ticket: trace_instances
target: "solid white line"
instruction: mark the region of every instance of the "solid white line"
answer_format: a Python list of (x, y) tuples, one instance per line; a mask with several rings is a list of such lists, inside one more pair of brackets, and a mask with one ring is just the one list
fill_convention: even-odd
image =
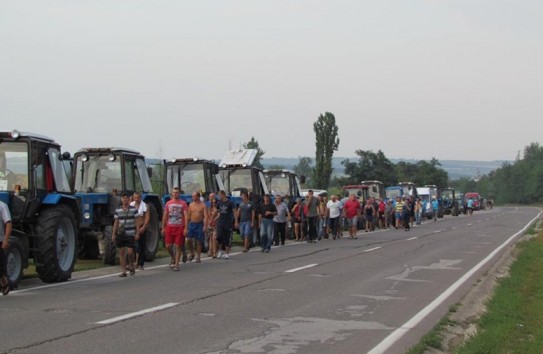
[(414, 237), (406, 239), (406, 241), (415, 240), (419, 238), (417, 237)]
[(106, 325), (126, 320), (132, 318), (141, 316), (150, 313), (156, 312), (170, 308), (178, 305), (178, 303), (169, 303), (162, 305), (158, 306), (127, 314), (113, 318), (97, 322), (95, 323), (98, 324)]
[(374, 251), (383, 248), (380, 246), (378, 247), (372, 248), (364, 251), (363, 253), (366, 253)]
[(292, 269), (285, 271), (285, 273), (291, 273), (295, 272), (309, 268), (311, 268), (316, 266), (319, 264), (312, 264), (301, 267)]
[(509, 238), (484, 259), (475, 266), (447, 289), (433, 301), (408, 321), (404, 324), (394, 331), (370, 351), (366, 354), (378, 354), (385, 353), (392, 345), (406, 334), (410, 330), (416, 327), (422, 320), (439, 306), (455, 291), (464, 283), (476, 272), (488, 262), (514, 239), (526, 231), (531, 224), (540, 217), (543, 212), (542, 211), (533, 219), (521, 230)]

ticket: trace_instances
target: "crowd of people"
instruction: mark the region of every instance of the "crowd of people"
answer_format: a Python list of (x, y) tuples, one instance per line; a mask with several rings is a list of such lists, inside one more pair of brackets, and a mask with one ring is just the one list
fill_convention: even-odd
[[(387, 201), (372, 197), (362, 203), (353, 193), (345, 200), (341, 201), (337, 195), (314, 195), (313, 190), (309, 190), (305, 201), (298, 197), (290, 208), (279, 194), (273, 201), (270, 195), (266, 195), (260, 200), (245, 192), (241, 194), (241, 201), (237, 206), (229, 199), (225, 191), (221, 190), (217, 195), (211, 193), (206, 201), (197, 191), (192, 194), (192, 202), (188, 204), (180, 198), (180, 188), (174, 188), (171, 193), (171, 198), (165, 205), (162, 223), (164, 245), (170, 257), (169, 268), (178, 272), (180, 262), (201, 262), (201, 253), (206, 252), (209, 257), (220, 259), (228, 259), (232, 242), (233, 231), (238, 229), (243, 245), (243, 253), (248, 252), (251, 247), (259, 246), (262, 253), (269, 253), (273, 245), (284, 245), (290, 228), (293, 228), (294, 241), (313, 243), (330, 238), (334, 240), (343, 237), (343, 229), (348, 228), (348, 239), (356, 239), (358, 231), (372, 232), (377, 228), (381, 229), (394, 228), (409, 231), (414, 224), (420, 225), (423, 217), (430, 215), (437, 221), (439, 204), (437, 200), (425, 201), (408, 196)], [(121, 197), (121, 206), (115, 211), (113, 230), (113, 240), (119, 249), (121, 277), (127, 277), (127, 269), (132, 276), (137, 268), (143, 271), (145, 232), (149, 219), (147, 208), (138, 192), (131, 197), (124, 192)], [(468, 211), (473, 209), (468, 200)]]
[[(304, 201), (298, 197), (290, 208), (280, 195), (272, 201), (271, 195), (266, 195), (260, 200), (245, 192), (241, 194), (241, 202), (237, 206), (230, 200), (224, 190), (219, 191), (218, 196), (211, 192), (206, 201), (197, 191), (192, 194), (192, 202), (188, 204), (180, 198), (180, 188), (173, 188), (170, 200), (165, 204), (162, 222), (163, 242), (170, 257), (169, 268), (178, 272), (180, 262), (201, 262), (201, 253), (206, 252), (209, 257), (228, 260), (232, 241), (233, 231), (238, 230), (243, 242), (243, 253), (248, 252), (251, 247), (259, 246), (262, 252), (269, 253), (273, 245), (285, 244), (288, 231), (293, 228), (294, 241), (313, 243), (329, 238), (335, 240), (342, 237), (344, 228), (348, 228), (348, 239), (356, 239), (358, 230), (363, 229), (367, 232), (389, 228), (402, 229), (409, 231), (414, 224), (420, 225), (422, 217), (431, 212), (435, 221), (439, 204), (436, 199), (427, 202), (410, 197), (387, 201), (373, 197), (361, 203), (354, 193), (342, 202), (337, 195), (315, 195), (311, 189)], [(121, 271), (120, 278), (135, 274), (136, 269), (143, 270), (145, 257), (145, 234), (150, 221), (149, 210), (140, 193), (136, 192), (132, 194), (122, 193), (120, 206), (115, 210), (111, 241), (118, 247)], [(0, 202), (0, 240), (3, 248), (0, 254), (0, 289), (5, 296), (10, 290), (5, 268), (5, 251), (8, 247), (11, 230), (11, 218), (6, 204)], [(473, 212), (473, 200), (467, 202), (468, 216)]]

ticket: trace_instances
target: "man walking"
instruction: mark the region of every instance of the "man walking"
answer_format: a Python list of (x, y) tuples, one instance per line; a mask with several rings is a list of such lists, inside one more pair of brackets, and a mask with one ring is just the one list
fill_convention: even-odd
[(329, 235), (331, 233), (334, 240), (340, 237), (340, 219), (341, 213), (343, 206), (342, 202), (338, 200), (336, 195), (332, 195), (330, 200), (327, 202), (326, 209), (326, 217), (328, 220)]
[(142, 201), (141, 194), (140, 192), (134, 192), (132, 196), (133, 200), (129, 205), (133, 207), (137, 210), (136, 218), (136, 222), (138, 226), (138, 230), (139, 238), (137, 244), (136, 261), (137, 269), (143, 271), (144, 267), (146, 244), (146, 234), (147, 228), (150, 222), (150, 214), (146, 203)]
[(188, 226), (185, 230), (185, 233), (189, 247), (190, 254), (189, 261), (191, 261), (195, 258), (194, 251), (194, 243), (196, 243), (196, 263), (201, 263), (201, 257), (202, 247), (205, 240), (205, 233), (204, 231), (207, 224), (207, 213), (205, 204), (201, 200), (201, 196), (199, 192), (194, 192), (192, 195), (192, 203), (188, 206), (187, 219)]
[(358, 218), (360, 217), (361, 207), (360, 203), (357, 199), (355, 194), (350, 194), (349, 199), (345, 203), (343, 210), (344, 216), (348, 223), (349, 229), (349, 239), (357, 239), (356, 234), (358, 230)]
[(135, 243), (139, 240), (139, 228), (136, 219), (137, 211), (134, 207), (130, 206), (130, 197), (128, 193), (124, 192), (121, 195), (121, 206), (115, 210), (113, 227), (112, 232), (112, 240), (116, 245), (119, 250), (119, 254), (121, 270), (120, 277), (127, 277), (126, 271), (127, 267), (126, 262), (126, 251), (128, 256), (130, 275), (135, 275), (134, 256)]
[(306, 214), (308, 225), (308, 238), (307, 242), (310, 243), (316, 242), (317, 234), (317, 224), (320, 213), (320, 204), (318, 199), (314, 195), (313, 190), (309, 190), (305, 203), (308, 209), (307, 216)]
[[(164, 235), (166, 248), (170, 256), (170, 268), (174, 271), (179, 271), (179, 263), (182, 251), (182, 246), (184, 246), (184, 232), (186, 216), (188, 205), (184, 200), (179, 199), (180, 191), (179, 187), (174, 187), (171, 194), (171, 199), (166, 203), (162, 221)], [(175, 245), (175, 255), (173, 249), (173, 245)]]
[(244, 244), (243, 253), (247, 253), (250, 247), (250, 240), (253, 234), (253, 227), (255, 219), (255, 212), (254, 205), (249, 200), (248, 193), (244, 191), (241, 195), (242, 201), (239, 205), (236, 212), (236, 217), (239, 221), (239, 232)]
[(270, 252), (273, 241), (274, 233), (274, 227), (273, 218), (277, 213), (277, 209), (275, 204), (271, 203), (271, 198), (267, 193), (264, 197), (264, 202), (260, 205), (259, 214), (260, 236), (261, 252)]
[(275, 246), (279, 245), (279, 242), (281, 242), (281, 245), (285, 245), (286, 235), (287, 218), (290, 219), (290, 213), (287, 204), (282, 201), (282, 197), (280, 195), (276, 195), (275, 204), (277, 214), (273, 217), (274, 227), (274, 242)]
[(233, 226), (234, 223), (236, 228), (238, 225), (237, 221), (234, 216), (234, 205), (228, 198), (225, 191), (221, 190), (219, 193), (219, 200), (217, 203), (218, 216), (217, 221), (217, 231), (218, 253), (217, 258), (219, 259), (223, 258), (228, 260), (231, 246), (231, 241)]

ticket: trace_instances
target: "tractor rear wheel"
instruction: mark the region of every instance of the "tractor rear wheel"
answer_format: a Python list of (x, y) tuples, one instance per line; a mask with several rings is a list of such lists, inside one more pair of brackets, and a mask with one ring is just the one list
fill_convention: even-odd
[(45, 282), (56, 282), (68, 280), (71, 276), (76, 259), (77, 253), (77, 233), (75, 219), (73, 213), (68, 206), (62, 205), (58, 205), (51, 208), (45, 209), (38, 218), (38, 223), (36, 229), (37, 234), (35, 240), (36, 252), (34, 256), (36, 266), (36, 270), (41, 280)]

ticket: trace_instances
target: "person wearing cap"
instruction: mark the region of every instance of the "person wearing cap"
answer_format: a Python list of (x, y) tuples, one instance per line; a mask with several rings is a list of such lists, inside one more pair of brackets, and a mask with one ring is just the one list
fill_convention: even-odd
[(135, 275), (135, 268), (134, 263), (135, 259), (134, 250), (136, 242), (139, 240), (139, 226), (136, 220), (137, 214), (138, 212), (136, 208), (130, 205), (130, 195), (126, 192), (122, 192), (121, 197), (121, 206), (115, 210), (113, 227), (112, 232), (112, 242), (114, 242), (119, 250), (119, 254), (121, 271), (120, 277), (126, 277), (127, 264), (126, 263), (127, 253), (129, 262), (128, 267), (131, 275)]

